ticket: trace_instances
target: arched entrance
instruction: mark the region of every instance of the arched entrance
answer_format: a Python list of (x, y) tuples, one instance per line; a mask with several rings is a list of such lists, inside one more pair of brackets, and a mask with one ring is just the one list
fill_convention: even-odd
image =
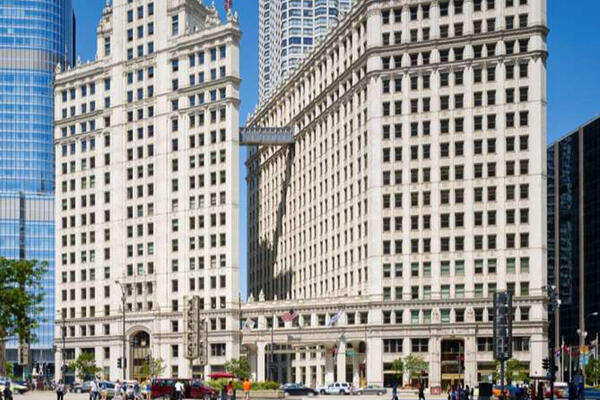
[(148, 363), (151, 356), (150, 347), (150, 335), (144, 331), (137, 331), (131, 335), (130, 342), (130, 360), (131, 358), (130, 378), (141, 382), (146, 379), (148, 371)]
[(464, 386), (464, 366), (465, 368), (464, 340), (459, 339), (455, 340), (443, 340), (441, 343), (441, 368), (442, 390), (446, 391), (451, 387), (459, 384)]

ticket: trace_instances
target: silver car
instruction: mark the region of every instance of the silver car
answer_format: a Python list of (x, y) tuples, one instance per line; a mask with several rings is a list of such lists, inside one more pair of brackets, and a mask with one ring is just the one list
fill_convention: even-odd
[(381, 396), (387, 393), (387, 389), (384, 387), (371, 384), (369, 384), (362, 388), (357, 389), (354, 393), (358, 395), (368, 395), (366, 394)]

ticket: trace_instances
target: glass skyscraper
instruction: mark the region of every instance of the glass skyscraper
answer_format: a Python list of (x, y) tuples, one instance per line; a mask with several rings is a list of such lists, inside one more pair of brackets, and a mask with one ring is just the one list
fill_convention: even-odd
[(578, 333), (582, 321), (585, 321), (586, 343), (593, 341), (600, 335), (600, 317), (591, 314), (600, 310), (600, 300), (597, 291), (600, 286), (600, 235), (598, 231), (600, 224), (600, 116), (552, 144), (547, 150), (548, 172), (547, 200), (548, 208), (548, 283), (557, 286), (562, 303), (558, 315), (558, 332), (556, 328), (556, 321), (550, 328), (551, 338), (556, 342), (577, 346), (580, 339)]
[[(49, 267), (47, 275), (44, 279), (45, 300), (41, 324), (35, 331), (36, 342), (31, 344), (31, 358), (33, 367), (45, 368), (46, 375), (53, 372), (54, 320), (54, 207), (53, 84), (54, 74), (58, 63), (63, 67), (73, 64), (75, 26), (71, 0), (1, 0), (0, 5), (0, 256), (15, 259), (34, 259), (47, 262)], [(17, 361), (16, 340), (7, 344), (7, 356), (10, 361)]]
[(259, 0), (259, 100), (262, 101), (268, 98), (273, 90), (292, 72), (316, 42), (327, 34), (330, 28), (339, 21), (341, 14), (347, 13), (355, 0)]

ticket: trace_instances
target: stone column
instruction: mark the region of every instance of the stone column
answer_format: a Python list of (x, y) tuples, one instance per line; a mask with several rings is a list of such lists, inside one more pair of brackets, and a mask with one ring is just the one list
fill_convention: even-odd
[(352, 359), (353, 371), (352, 383), (355, 388), (359, 387), (360, 383), (359, 364), (358, 353), (355, 353), (355, 355)]
[(383, 385), (383, 365), (382, 361), (383, 349), (383, 343), (381, 338), (375, 337), (369, 337), (367, 340), (367, 360), (366, 364), (367, 384)]
[(326, 348), (325, 351), (325, 380), (324, 384), (329, 384), (334, 382), (334, 363), (333, 356), (330, 350), (331, 349)]
[(337, 367), (337, 382), (346, 382), (346, 342), (343, 340), (341, 340), (338, 345), (337, 360), (336, 359)]
[(475, 334), (465, 337), (465, 367), (464, 376), (465, 384), (467, 384), (471, 387), (477, 383), (477, 343)]
[(441, 341), (439, 337), (431, 337), (429, 341), (429, 382), (430, 388), (436, 386), (441, 388)]
[(256, 381), (265, 381), (265, 354), (266, 342), (257, 342), (257, 352), (256, 375)]

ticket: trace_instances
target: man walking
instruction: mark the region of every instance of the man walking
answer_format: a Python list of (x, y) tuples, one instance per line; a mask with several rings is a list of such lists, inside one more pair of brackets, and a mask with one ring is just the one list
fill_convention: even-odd
[(184, 393), (185, 389), (183, 383), (182, 383), (179, 381), (177, 381), (175, 385), (176, 399), (178, 400), (182, 400), (184, 397)]
[(244, 399), (244, 400), (248, 400), (250, 399), (250, 395), (249, 393), (251, 389), (251, 383), (249, 379), (247, 378), (245, 378), (243, 383)]
[(418, 393), (419, 397), (419, 400), (425, 400), (424, 389), (424, 383), (421, 381), (419, 385)]

